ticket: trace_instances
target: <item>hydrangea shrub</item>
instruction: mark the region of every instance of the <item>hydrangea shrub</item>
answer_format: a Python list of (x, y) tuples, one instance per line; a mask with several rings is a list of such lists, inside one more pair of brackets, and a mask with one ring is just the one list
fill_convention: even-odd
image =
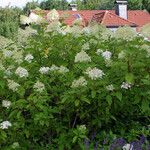
[[(69, 27), (59, 26), (53, 31), (48, 32), (46, 28), (41, 28), (33, 37), (29, 39), (27, 44), (17, 49), (5, 49), (0, 51), (0, 108), (1, 112), (0, 121), (0, 148), (3, 149), (44, 149), (58, 149), (62, 150), (83, 149), (87, 149), (82, 143), (89, 140), (93, 132), (97, 132), (96, 138), (100, 142), (95, 144), (97, 148), (103, 146), (103, 141), (107, 136), (107, 132), (112, 138), (119, 137), (124, 137), (128, 140), (134, 139), (141, 134), (149, 136), (149, 132), (142, 132), (143, 127), (148, 128), (150, 111), (149, 107), (150, 103), (150, 93), (149, 89), (150, 85), (150, 42), (137, 35), (132, 31), (124, 39), (122, 34), (129, 28), (120, 28), (117, 33), (112, 33), (105, 28), (94, 25), (83, 29), (78, 26)], [(111, 144), (106, 142), (107, 146)]]

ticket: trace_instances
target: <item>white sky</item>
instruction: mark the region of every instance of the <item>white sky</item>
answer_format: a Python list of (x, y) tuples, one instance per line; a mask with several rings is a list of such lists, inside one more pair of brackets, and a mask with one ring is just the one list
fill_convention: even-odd
[[(8, 4), (10, 4), (10, 6), (18, 6), (18, 7), (22, 7), (25, 6), (25, 5), (28, 2), (36, 1), (36, 0), (0, 0), (0, 7), (5, 7), (8, 6)], [(39, 0), (39, 2), (42, 1), (42, 0)], [(67, 1), (70, 1), (70, 0)], [(44, 0), (43, 0), (44, 1)]]

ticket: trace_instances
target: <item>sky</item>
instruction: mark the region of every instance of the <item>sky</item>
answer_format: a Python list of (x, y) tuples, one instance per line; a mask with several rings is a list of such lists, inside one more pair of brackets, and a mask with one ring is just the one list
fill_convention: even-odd
[[(0, 7), (5, 7), (9, 5), (12, 6), (16, 6), (21, 7), (26, 6), (24, 5), (28, 2), (32, 2), (34, 0), (0, 0)], [(41, 1), (43, 0), (39, 0), (39, 2)], [(67, 0), (69, 1), (71, 0)], [(35, 0), (35, 1), (36, 1), (37, 0)]]

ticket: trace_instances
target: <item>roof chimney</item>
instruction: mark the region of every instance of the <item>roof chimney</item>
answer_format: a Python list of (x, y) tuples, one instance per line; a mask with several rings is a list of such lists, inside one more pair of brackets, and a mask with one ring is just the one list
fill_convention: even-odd
[(77, 11), (77, 4), (69, 4), (68, 7), (69, 5), (69, 10), (76, 11)]
[(127, 8), (128, 2), (127, 0), (116, 0), (115, 3), (116, 7), (115, 5), (115, 11), (117, 15), (125, 19), (129, 18), (128, 17), (128, 12)]

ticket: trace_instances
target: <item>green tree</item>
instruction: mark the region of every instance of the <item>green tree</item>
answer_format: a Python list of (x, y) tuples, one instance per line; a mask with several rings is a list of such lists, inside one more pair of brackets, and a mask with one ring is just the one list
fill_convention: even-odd
[(28, 14), (31, 9), (34, 9), (40, 6), (41, 5), (37, 2), (39, 1), (31, 1), (33, 2), (28, 2), (24, 8), (23, 9), (24, 13)]
[(145, 8), (149, 13), (150, 11), (150, 1), (148, 0), (142, 0), (142, 5), (144, 10)]
[(133, 10), (141, 10), (142, 8), (142, 0), (128, 0), (128, 9)]
[(15, 38), (15, 37), (17, 34), (19, 26), (19, 17), (22, 12), (20, 9), (16, 8), (11, 8), (7, 7), (5, 8), (0, 8), (0, 35), (5, 37), (8, 38), (12, 39)]
[(40, 7), (43, 9), (48, 10), (54, 9), (61, 10), (66, 10), (68, 8), (68, 4), (67, 0), (46, 0), (48, 1), (44, 1), (40, 3)]

